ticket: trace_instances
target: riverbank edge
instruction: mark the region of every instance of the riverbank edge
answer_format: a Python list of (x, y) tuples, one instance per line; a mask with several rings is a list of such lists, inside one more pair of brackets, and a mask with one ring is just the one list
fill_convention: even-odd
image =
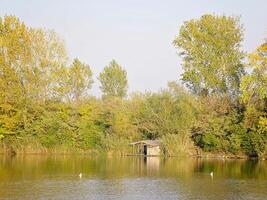
[[(113, 150), (104, 150), (94, 149), (86, 150), (76, 149), (72, 149), (52, 148), (50, 149), (46, 148), (34, 149), (27, 147), (21, 149), (3, 148), (4, 147), (0, 148), (0, 155), (7, 156), (12, 156), (21, 155), (25, 156), (30, 155), (42, 155), (46, 156), (51, 155), (63, 155), (61, 156), (70, 155), (83, 155), (94, 156), (98, 155), (115, 156), (127, 157), (131, 156), (135, 156), (137, 155), (132, 155), (126, 152), (119, 151)], [(247, 160), (267, 160), (267, 155), (256, 157), (249, 156), (245, 154), (234, 154), (223, 152), (205, 152), (201, 151), (201, 153), (194, 154), (192, 153), (188, 154), (174, 155), (166, 155), (156, 156), (159, 157), (166, 157), (173, 158), (178, 157), (193, 158), (208, 159), (231, 160), (240, 160), (238, 159)], [(139, 155), (137, 156), (141, 157), (145, 156)]]

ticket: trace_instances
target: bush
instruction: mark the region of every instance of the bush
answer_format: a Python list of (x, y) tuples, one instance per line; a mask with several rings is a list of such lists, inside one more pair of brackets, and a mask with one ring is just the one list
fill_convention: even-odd
[(205, 151), (211, 151), (220, 150), (222, 145), (220, 138), (216, 136), (216, 135), (211, 132), (207, 132), (207, 133), (199, 135), (194, 136), (193, 138), (196, 144), (200, 147)]
[(264, 153), (266, 144), (266, 140), (262, 134), (261, 134), (256, 130), (251, 130), (243, 137), (242, 146), (242, 147), (246, 153), (250, 156), (260, 156)]

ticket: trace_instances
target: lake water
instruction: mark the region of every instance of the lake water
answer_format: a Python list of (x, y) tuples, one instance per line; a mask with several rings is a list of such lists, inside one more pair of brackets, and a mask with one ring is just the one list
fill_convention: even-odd
[[(153, 157), (146, 158), (142, 157), (115, 157), (93, 156), (32, 156), (28, 155), (26, 156), (17, 156), (12, 158), (8, 157), (0, 156), (0, 199), (73, 199), (113, 200), (122, 199), (131, 200), (140, 199), (159, 200), (176, 199), (180, 200), (197, 199), (209, 200), (210, 199), (222, 200), (241, 199), (247, 200), (262, 199), (267, 199), (267, 161), (224, 160), (190, 159), (168, 158), (168, 159)], [(213, 178), (209, 175), (211, 171), (215, 172)], [(79, 177), (79, 173), (82, 173), (82, 178)]]

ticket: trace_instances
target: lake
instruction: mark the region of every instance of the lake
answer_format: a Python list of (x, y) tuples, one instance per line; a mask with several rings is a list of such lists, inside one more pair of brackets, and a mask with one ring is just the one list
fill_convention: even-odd
[[(180, 200), (195, 199), (200, 199), (207, 200), (212, 199), (221, 200), (242, 199), (247, 200), (262, 199), (267, 199), (267, 161), (224, 160), (200, 159), (193, 158), (189, 159), (182, 158), (136, 157), (81, 156), (67, 156), (59, 155), (55, 156), (25, 155), (26, 156), (18, 155), (11, 158), (10, 157), (0, 156), (0, 199), (91, 199), (96, 200), (123, 199), (130, 200), (149, 199), (154, 200), (176, 199)], [(78, 177), (81, 172), (83, 177)], [(209, 174), (213, 171), (213, 177)]]

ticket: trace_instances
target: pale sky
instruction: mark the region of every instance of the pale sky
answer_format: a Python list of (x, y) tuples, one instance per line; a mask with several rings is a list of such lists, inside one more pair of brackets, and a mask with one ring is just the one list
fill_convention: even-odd
[(150, 0), (35, 0), (0, 0), (0, 16), (12, 14), (17, 16), (28, 25), (34, 27), (52, 29), (56, 31), (65, 41), (68, 54), (70, 59), (77, 57), (83, 62), (89, 64), (94, 74), (95, 83), (91, 94), (100, 95), (97, 78), (100, 71), (113, 59), (126, 69), (128, 74), (129, 88), (129, 92), (138, 91), (156, 91), (162, 88), (166, 87), (168, 81), (173, 80), (179, 80), (182, 72), (181, 63), (172, 44), (173, 39), (178, 32), (179, 28), (184, 21), (194, 18), (198, 18), (204, 14), (223, 14), (228, 15), (241, 16), (241, 21), (245, 27), (244, 46), (244, 50), (249, 52), (255, 49), (267, 36), (267, 0)]

